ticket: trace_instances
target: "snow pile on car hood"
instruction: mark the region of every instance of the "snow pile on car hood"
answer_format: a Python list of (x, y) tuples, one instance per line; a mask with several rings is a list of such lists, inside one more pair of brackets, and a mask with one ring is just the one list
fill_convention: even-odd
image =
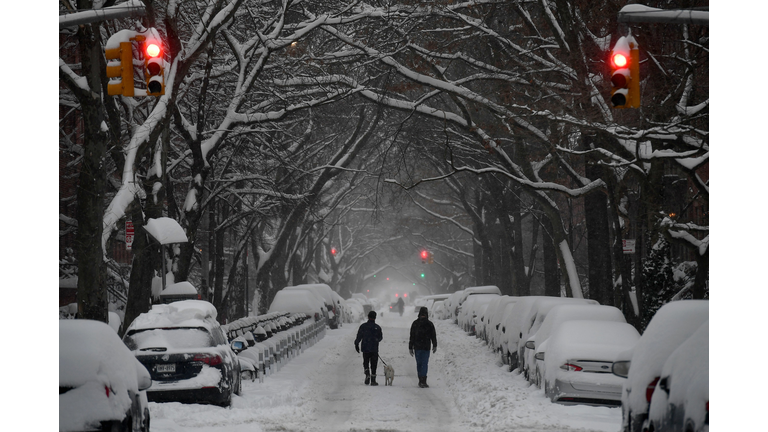
[[(83, 430), (100, 421), (122, 419), (131, 406), (128, 390), (138, 393), (137, 367), (142, 367), (116, 334), (114, 330), (104, 323), (90, 320), (59, 320), (59, 387), (70, 387), (74, 389), (59, 395), (59, 431)], [(108, 397), (105, 387), (110, 389)]]
[(169, 327), (200, 326), (200, 321), (215, 320), (217, 316), (217, 312), (215, 308), (211, 303), (200, 300), (184, 300), (166, 304), (153, 305), (150, 311), (142, 314), (137, 317), (130, 326), (130, 329)]

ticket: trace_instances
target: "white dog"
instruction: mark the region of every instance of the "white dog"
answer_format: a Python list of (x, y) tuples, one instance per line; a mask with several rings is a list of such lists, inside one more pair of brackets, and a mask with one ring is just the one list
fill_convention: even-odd
[(384, 366), (385, 384), (385, 386), (392, 386), (392, 384), (394, 377), (394, 368), (390, 365), (388, 364)]

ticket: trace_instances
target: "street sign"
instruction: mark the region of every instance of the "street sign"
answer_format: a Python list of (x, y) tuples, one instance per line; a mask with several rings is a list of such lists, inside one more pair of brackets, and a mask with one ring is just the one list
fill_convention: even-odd
[(132, 249), (132, 245), (134, 238), (134, 227), (132, 221), (127, 221), (126, 219), (125, 226), (125, 242), (127, 251)]
[(635, 239), (623, 239), (622, 242), (623, 253), (626, 254), (634, 254), (635, 252)]

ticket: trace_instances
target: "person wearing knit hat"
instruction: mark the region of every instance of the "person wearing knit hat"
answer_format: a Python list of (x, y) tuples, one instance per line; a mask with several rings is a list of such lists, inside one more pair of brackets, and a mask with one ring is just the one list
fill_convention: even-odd
[[(368, 315), (368, 321), (360, 326), (354, 343), (356, 351), (360, 353), (362, 347), (363, 359), (363, 364), (365, 375), (365, 385), (377, 386), (376, 377), (376, 373), (378, 361), (378, 347), (379, 343), (383, 338), (381, 327), (374, 322), (377, 315), (375, 311), (370, 311)], [(359, 345), (362, 341), (362, 346)]]
[(432, 353), (436, 352), (437, 346), (436, 333), (434, 325), (428, 318), (428, 309), (422, 306), (419, 311), (417, 320), (413, 322), (410, 330), (409, 351), (411, 356), (415, 357), (417, 365), (417, 373), (419, 380), (419, 388), (428, 388), (427, 379), (429, 357), (430, 355), (430, 347), (432, 347)]

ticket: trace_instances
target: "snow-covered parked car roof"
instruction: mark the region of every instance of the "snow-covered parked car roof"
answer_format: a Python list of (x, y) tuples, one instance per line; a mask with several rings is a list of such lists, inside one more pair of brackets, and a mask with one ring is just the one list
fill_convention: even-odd
[(215, 308), (211, 303), (200, 300), (183, 300), (167, 304), (153, 305), (149, 311), (138, 316), (130, 325), (129, 329), (143, 329), (165, 327), (173, 327), (200, 326), (202, 322), (206, 322), (210, 323), (215, 321), (217, 316), (217, 312)]
[(283, 289), (277, 292), (269, 308), (269, 312), (274, 312), (278, 311), (282, 312), (305, 313), (313, 317), (317, 313), (321, 313), (324, 308), (324, 302), (319, 298), (310, 290), (289, 290)]
[(311, 290), (319, 294), (320, 298), (324, 301), (324, 304), (329, 305), (335, 305), (333, 291), (327, 284), (301, 284), (299, 285), (286, 287), (282, 290), (293, 290), (298, 289)]

